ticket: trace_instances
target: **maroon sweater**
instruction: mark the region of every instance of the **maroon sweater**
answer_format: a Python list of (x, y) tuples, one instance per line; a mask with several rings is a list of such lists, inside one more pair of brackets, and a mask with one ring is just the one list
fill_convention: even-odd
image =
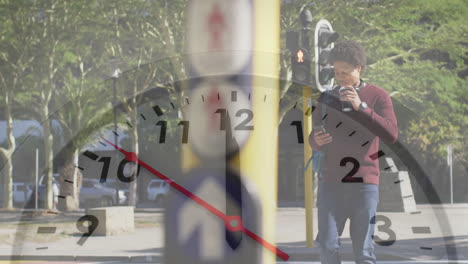
[[(392, 143), (396, 142), (398, 134), (397, 120), (395, 116), (391, 99), (387, 92), (381, 88), (367, 83), (359, 92), (360, 99), (368, 104), (368, 108), (363, 111), (342, 112), (339, 98), (338, 87), (329, 92), (327, 96), (323, 94), (319, 97), (318, 104), (313, 114), (314, 129), (319, 125), (324, 125), (327, 131), (334, 138), (331, 143), (319, 147), (313, 138), (313, 131), (309, 137), (309, 141), (313, 150), (323, 151), (326, 153), (324, 167), (324, 181), (341, 182), (346, 175), (350, 174), (345, 181), (361, 181), (357, 178), (363, 178), (363, 182), (367, 183), (378, 184), (380, 172), (378, 156), (383, 157), (379, 152), (379, 140), (381, 139), (387, 143)], [(322, 113), (324, 100), (327, 100), (326, 115)], [(353, 167), (358, 168), (357, 172), (352, 173)]]

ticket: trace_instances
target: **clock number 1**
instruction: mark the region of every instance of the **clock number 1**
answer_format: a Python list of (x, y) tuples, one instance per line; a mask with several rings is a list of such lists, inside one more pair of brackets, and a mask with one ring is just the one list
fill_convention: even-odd
[(180, 121), (178, 124), (178, 126), (182, 125), (183, 129), (182, 142), (182, 144), (187, 144), (188, 142), (189, 123), (189, 121)]
[(98, 162), (102, 162), (104, 163), (102, 173), (101, 171), (100, 183), (104, 183), (106, 182), (109, 169), (111, 158), (112, 157), (101, 157), (98, 161)]
[(166, 134), (167, 122), (168, 121), (160, 121), (155, 125), (160, 126), (161, 126), (160, 135), (159, 143), (165, 143)]
[(294, 121), (289, 125), (294, 126), (296, 126), (297, 136), (298, 142), (299, 144), (303, 144), (304, 143), (304, 139), (302, 126), (302, 122), (300, 121)]

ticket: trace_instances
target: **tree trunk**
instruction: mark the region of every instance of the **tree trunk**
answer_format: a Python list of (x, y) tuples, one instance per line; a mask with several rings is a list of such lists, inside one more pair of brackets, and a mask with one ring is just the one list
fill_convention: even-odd
[(43, 127), (44, 152), (45, 161), (44, 168), (44, 172), (46, 183), (46, 187), (45, 208), (49, 210), (54, 209), (53, 184), (52, 185), (53, 175), (53, 137), (51, 131), (51, 126), (49, 117), (48, 112), (48, 104), (44, 104), (42, 113)]
[[(130, 183), (129, 190), (129, 198), (128, 196), (130, 206), (136, 206), (137, 202), (137, 178), (135, 178), (135, 180)], [(138, 137), (138, 132), (136, 127), (135, 127), (131, 129), (130, 128), (131, 134), (131, 140), (132, 149), (131, 151), (136, 153), (137, 156), (139, 152)], [(131, 122), (132, 124), (136, 124), (137, 118), (137, 111), (136, 104), (133, 104), (135, 102), (132, 102), (132, 107), (133, 110), (134, 111), (130, 112)], [(131, 171), (136, 175), (137, 171), (137, 166), (132, 163), (132, 167), (133, 166)], [(136, 98), (131, 99), (134, 101), (135, 99)]]
[(76, 211), (79, 207), (79, 188), (78, 188), (81, 184), (82, 175), (80, 170), (76, 166), (79, 157), (78, 150), (74, 150), (71, 155), (64, 160), (64, 163), (60, 171), (61, 178), (60, 183), (60, 195), (67, 197), (64, 199), (59, 199), (59, 209), (65, 211)]
[(4, 96), (3, 102), (5, 106), (5, 119), (7, 123), (7, 148), (0, 148), (0, 154), (5, 162), (4, 169), (3, 167), (2, 173), (4, 177), (4, 185), (3, 208), (9, 209), (13, 209), (13, 195), (12, 191), (13, 183), (13, 166), (12, 162), (11, 157), (15, 148), (16, 148), (15, 139), (13, 135), (13, 120), (11, 114), (9, 100), (9, 94), (7, 91)]

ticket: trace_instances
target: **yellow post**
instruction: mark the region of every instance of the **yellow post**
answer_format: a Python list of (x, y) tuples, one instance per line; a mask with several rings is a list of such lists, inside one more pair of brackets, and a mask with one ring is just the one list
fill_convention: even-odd
[[(313, 176), (313, 161), (304, 172), (305, 201), (306, 225), (306, 244), (309, 248), (313, 247), (314, 234), (313, 229), (313, 209), (314, 205)], [(306, 166), (308, 161), (312, 156), (312, 150), (310, 146), (308, 137), (312, 130), (311, 87), (309, 86), (303, 86), (303, 112), (307, 114), (304, 115), (304, 166)]]
[[(255, 185), (262, 207), (262, 237), (273, 244), (275, 240), (275, 218), (277, 206), (278, 138), (279, 80), (279, 55), (280, 45), (279, 41), (280, 31), (280, 0), (254, 0), (254, 17), (255, 21), (254, 36), (253, 89), (252, 105), (254, 116), (254, 129), (248, 142), (240, 154), (240, 164), (242, 173)], [(263, 259), (263, 264), (276, 263), (276, 256), (264, 248)]]
[[(253, 0), (254, 6), (254, 31), (253, 64), (253, 79), (251, 100), (253, 115), (253, 129), (247, 143), (242, 148), (238, 156), (231, 160), (233, 167), (240, 168), (240, 174), (247, 178), (257, 192), (256, 194), (260, 201), (262, 208), (261, 238), (273, 244), (275, 240), (275, 218), (277, 206), (278, 137), (279, 82), (280, 18), (280, 0)], [(184, 146), (182, 164), (184, 171), (188, 171), (199, 163), (189, 146)], [(268, 250), (263, 249), (263, 264), (275, 264), (277, 256)]]

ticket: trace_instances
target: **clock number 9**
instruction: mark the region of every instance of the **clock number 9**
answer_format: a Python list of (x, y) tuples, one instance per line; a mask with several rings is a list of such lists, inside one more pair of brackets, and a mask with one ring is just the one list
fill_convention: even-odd
[(82, 237), (81, 237), (77, 243), (81, 246), (85, 243), (89, 236), (91, 236), (97, 227), (99, 223), (98, 218), (92, 215), (86, 215), (81, 217), (80, 217), (76, 224), (77, 229), (83, 233)]
[(390, 246), (394, 244), (396, 240), (396, 235), (394, 231), (390, 229), (391, 224), (391, 220), (387, 217), (383, 215), (379, 215), (372, 217), (370, 221), (371, 224), (375, 224), (380, 221), (384, 221), (384, 224), (378, 227), (378, 231), (381, 232), (386, 233), (389, 239), (385, 240), (381, 239), (379, 236), (375, 235), (373, 236), (375, 243), (381, 246)]
[[(130, 176), (125, 175), (125, 169), (126, 165), (131, 162), (124, 159), (120, 162), (120, 163), (118, 167), (117, 175), (120, 181), (123, 182), (127, 183), (131, 182), (135, 180), (139, 174), (140, 169), (140, 165), (138, 165), (138, 170), (137, 168), (136, 174), (133, 170)], [(101, 171), (100, 183), (104, 183), (106, 182), (110, 164), (111, 160), (111, 157), (103, 157), (98, 160), (98, 162), (102, 162), (104, 163), (102, 173)]]

